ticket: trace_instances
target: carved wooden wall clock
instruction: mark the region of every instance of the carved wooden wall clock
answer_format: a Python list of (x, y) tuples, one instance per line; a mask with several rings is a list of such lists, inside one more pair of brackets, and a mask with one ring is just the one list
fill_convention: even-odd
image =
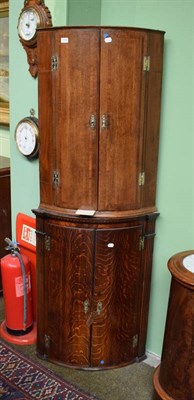
[(22, 45), (26, 52), (29, 66), (29, 70), (32, 76), (36, 77), (38, 73), (37, 56), (37, 28), (41, 27), (42, 28), (52, 26), (52, 21), (51, 14), (47, 6), (45, 5), (44, 0), (24, 0), (24, 6), (19, 16), (18, 23), (18, 34)]

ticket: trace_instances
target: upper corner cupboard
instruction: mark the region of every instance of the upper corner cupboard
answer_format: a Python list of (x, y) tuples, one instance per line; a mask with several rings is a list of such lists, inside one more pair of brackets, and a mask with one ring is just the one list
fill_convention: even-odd
[(155, 30), (119, 27), (58, 27), (38, 30), (37, 36), (38, 44), (39, 113), (39, 125), (41, 137), (40, 154), (40, 206), (63, 211), (68, 214), (74, 213), (77, 209), (96, 210), (96, 215), (115, 216), (142, 214), (156, 211), (155, 203), (160, 119), (164, 32)]

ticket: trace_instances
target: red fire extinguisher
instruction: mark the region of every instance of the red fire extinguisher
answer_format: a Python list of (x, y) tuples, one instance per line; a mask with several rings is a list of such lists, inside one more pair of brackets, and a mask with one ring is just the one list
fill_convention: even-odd
[(21, 256), (17, 243), (11, 241), (10, 239), (6, 238), (5, 240), (8, 244), (7, 250), (11, 250), (11, 253), (1, 259), (1, 270), (4, 301), (5, 313), (5, 322), (8, 333), (12, 335), (24, 335), (30, 332), (33, 326), (32, 309), (31, 277), (30, 276), (30, 263), (28, 257), (24, 255)]

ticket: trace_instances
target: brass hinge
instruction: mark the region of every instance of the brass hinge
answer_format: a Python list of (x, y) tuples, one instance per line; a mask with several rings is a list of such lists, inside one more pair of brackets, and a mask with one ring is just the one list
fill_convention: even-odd
[(53, 170), (53, 178), (52, 178), (53, 180), (53, 184), (55, 188), (59, 186), (59, 181), (60, 179), (59, 172), (55, 170), (54, 172)]
[(53, 71), (57, 70), (58, 66), (58, 60), (56, 55), (53, 55), (51, 58), (51, 70)]
[(144, 236), (140, 236), (139, 241), (139, 251), (143, 251), (144, 249)]
[(150, 69), (150, 56), (144, 56), (143, 65), (143, 71), (149, 71)]
[(137, 347), (138, 341), (138, 334), (137, 334), (133, 336), (133, 348)]
[(47, 236), (46, 234), (45, 239), (45, 247), (46, 251), (50, 251), (50, 236)]
[(140, 174), (139, 172), (138, 182), (139, 186), (143, 186), (145, 183), (145, 172), (141, 172)]
[(49, 336), (45, 334), (44, 339), (45, 348), (48, 349), (50, 348), (50, 336)]

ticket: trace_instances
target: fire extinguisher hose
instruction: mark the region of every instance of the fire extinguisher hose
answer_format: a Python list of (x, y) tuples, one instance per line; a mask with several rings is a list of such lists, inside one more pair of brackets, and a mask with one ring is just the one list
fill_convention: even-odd
[(16, 256), (19, 260), (22, 272), (23, 285), (24, 291), (24, 302), (23, 319), (23, 323), (24, 331), (26, 330), (27, 322), (27, 290), (26, 273), (25, 268), (22, 257), (19, 251), (19, 249), (16, 242), (15, 241), (11, 241), (9, 238), (5, 238), (6, 243), (8, 243), (8, 245), (6, 248), (6, 250), (10, 250), (12, 254)]
[(26, 274), (25, 267), (22, 258), (22, 257), (18, 250), (17, 252), (15, 249), (14, 253), (18, 258), (19, 260), (22, 272), (23, 283), (24, 293), (24, 308), (23, 321), (24, 331), (26, 330), (27, 322), (27, 289)]

